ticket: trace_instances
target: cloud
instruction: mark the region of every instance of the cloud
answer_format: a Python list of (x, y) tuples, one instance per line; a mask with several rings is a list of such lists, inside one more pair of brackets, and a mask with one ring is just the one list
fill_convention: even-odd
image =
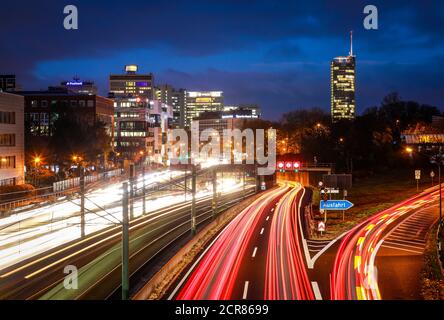
[(317, 106), (329, 108), (329, 62), (334, 56), (348, 54), (348, 31), (353, 29), (355, 33), (355, 50), (358, 61), (358, 100), (360, 108), (379, 102), (389, 88), (410, 94), (419, 100), (427, 100), (438, 105), (442, 99), (441, 80), (444, 76), (439, 59), (444, 49), (444, 35), (441, 30), (444, 17), (444, 3), (440, 1), (416, 2), (375, 0), (371, 3), (379, 8), (380, 30), (368, 32), (362, 28), (363, 10), (368, 1), (332, 0), (305, 1), (285, 0), (278, 1), (264, 0), (175, 0), (163, 1), (141, 0), (115, 1), (97, 0), (93, 1), (77, 0), (70, 1), (79, 8), (79, 31), (67, 31), (63, 29), (63, 3), (58, 0), (34, 1), (18, 1), (1, 3), (0, 24), (7, 27), (8, 32), (3, 32), (0, 54), (0, 73), (16, 73), (19, 81), (25, 88), (43, 88), (76, 74), (97, 81), (105, 94), (108, 74), (121, 70), (124, 63), (139, 63), (147, 73), (153, 71), (159, 82), (169, 82), (187, 88), (224, 88), (228, 102), (255, 102), (264, 105), (265, 113), (271, 117), (290, 108)]

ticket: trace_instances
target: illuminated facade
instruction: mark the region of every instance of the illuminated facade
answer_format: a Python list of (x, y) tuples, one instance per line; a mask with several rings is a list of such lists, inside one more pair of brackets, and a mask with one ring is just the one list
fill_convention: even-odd
[(173, 112), (173, 116), (171, 126), (174, 128), (183, 128), (185, 125), (185, 117), (186, 99), (187, 91), (184, 89), (176, 89), (169, 85), (162, 85), (157, 87), (155, 93), (157, 100), (163, 103), (172, 107)]
[(355, 93), (355, 76), (356, 58), (353, 54), (352, 43), (351, 41), (351, 47), (350, 54), (345, 57), (335, 57), (331, 63), (331, 117), (333, 122), (336, 122), (340, 120), (353, 120), (355, 117), (356, 108)]
[(170, 106), (155, 99), (152, 74), (142, 75), (137, 75), (137, 66), (131, 65), (125, 67), (126, 74), (122, 75), (111, 75), (109, 81), (110, 89), (110, 93), (109, 97), (114, 100), (115, 125), (114, 138), (115, 149), (123, 159), (137, 161), (162, 162), (166, 153), (164, 147), (164, 142), (166, 138), (166, 133), (170, 125), (172, 114), (172, 110)]
[(110, 96), (129, 97), (134, 96), (142, 96), (151, 100), (155, 99), (154, 98), (154, 90), (153, 86), (154, 78), (152, 74), (137, 74), (138, 66), (134, 65), (126, 65), (125, 70), (126, 74), (118, 75), (110, 75), (109, 81), (110, 91)]
[(257, 119), (261, 118), (261, 108), (257, 105), (252, 104), (250, 105), (246, 104), (242, 104), (240, 105), (236, 105), (224, 106), (223, 109), (222, 117), (225, 118), (238, 118)]
[(0, 92), (0, 186), (20, 184), (24, 182), (24, 103), (24, 98), (20, 96), (12, 94)]
[(224, 103), (223, 91), (208, 91), (204, 92), (200, 91), (188, 91), (186, 97), (185, 120), (185, 126), (190, 127), (191, 123), (193, 119), (199, 117), (203, 113), (210, 111), (214, 112), (217, 111), (223, 111)]
[(61, 87), (75, 93), (83, 94), (88, 95), (97, 95), (98, 92), (97, 87), (92, 81), (82, 81), (78, 78), (76, 77), (69, 81), (67, 81), (61, 82)]

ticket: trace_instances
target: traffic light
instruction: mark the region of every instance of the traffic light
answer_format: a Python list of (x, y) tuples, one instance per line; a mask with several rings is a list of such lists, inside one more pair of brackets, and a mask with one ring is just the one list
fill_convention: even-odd
[(280, 172), (284, 172), (285, 171), (284, 168), (284, 162), (278, 162), (277, 165), (277, 167)]
[(298, 162), (293, 162), (293, 168), (295, 173), (296, 173), (298, 172), (300, 167), (300, 163)]
[(285, 165), (285, 169), (287, 170), (291, 170), (292, 166), (293, 166), (292, 162), (286, 162)]

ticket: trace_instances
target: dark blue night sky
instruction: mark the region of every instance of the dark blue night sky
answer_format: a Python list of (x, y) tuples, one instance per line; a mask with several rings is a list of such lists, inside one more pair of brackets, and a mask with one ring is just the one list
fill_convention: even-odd
[[(0, 73), (17, 73), (18, 81), (25, 89), (44, 89), (75, 76), (96, 81), (103, 96), (108, 92), (107, 78), (110, 73), (121, 73), (125, 64), (134, 63), (139, 65), (142, 72), (153, 72), (157, 83), (167, 83), (192, 90), (225, 90), (226, 103), (256, 103), (262, 106), (266, 118), (277, 119), (284, 112), (300, 108), (317, 106), (329, 111), (330, 98), (329, 85), (329, 63), (334, 56), (347, 55), (349, 48), (349, 30), (354, 29), (354, 50), (357, 57), (357, 97), (358, 111), (380, 103), (384, 95), (395, 90), (405, 99), (410, 99), (443, 107), (444, 89), (444, 1), (407, 1), (403, 0), (365, 1), (350, 0), (300, 1), (207, 0), (203, 1), (134, 1), (68, 1), (54, 0), (50, 1), (6, 1), (2, 1), (0, 15), (1, 34), (0, 55)], [(63, 6), (74, 3), (79, 8), (79, 31), (66, 31), (63, 27)], [(363, 28), (363, 7), (369, 3), (379, 8), (379, 31), (368, 31)]]

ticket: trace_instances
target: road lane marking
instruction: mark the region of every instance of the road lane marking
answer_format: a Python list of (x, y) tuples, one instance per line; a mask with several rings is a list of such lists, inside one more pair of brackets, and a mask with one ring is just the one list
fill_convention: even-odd
[[(217, 236), (210, 244), (200, 255), (199, 257), (194, 263), (181, 280), (167, 299), (172, 300), (183, 285), (188, 279), (191, 273), (195, 270), (197, 266), (206, 254), (214, 244), (220, 237), (230, 226), (230, 225), (235, 223), (236, 220), (234, 219), (226, 226), (221, 230)], [(265, 199), (270, 196), (268, 194), (264, 194), (254, 201), (251, 205), (259, 203)], [(246, 209), (243, 210), (247, 210), (247, 207)]]
[(403, 226), (405, 228), (413, 228), (424, 227), (428, 227), (430, 223), (434, 221), (434, 219), (427, 219), (427, 222), (415, 223), (412, 222), (414, 221), (407, 221), (402, 223), (401, 226)]
[(335, 243), (347, 234), (350, 230), (347, 230), (329, 243), (321, 250), (310, 260), (310, 264), (307, 266), (311, 269), (313, 269), (315, 263), (319, 257)]
[(311, 283), (313, 288), (313, 291), (315, 295), (316, 300), (323, 300), (320, 291), (318, 284), (316, 281), (312, 281)]
[(318, 244), (308, 243), (308, 247), (311, 248), (309, 247), (318, 248), (322, 248), (327, 245), (325, 244)]
[(409, 252), (421, 255), (423, 254), (423, 251), (419, 251), (411, 250), (403, 248), (389, 246), (384, 244), (383, 246), (382, 244), (382, 247), (387, 248)]
[(219, 238), (223, 232), (232, 222), (230, 222), (217, 236), (203, 252), (191, 267), (173, 291), (170, 295), (167, 300), (172, 300), (184, 283), (195, 269), (196, 267), (203, 258), (205, 255), (214, 244)]
[(269, 219), (269, 216), (267, 216), (266, 221), (270, 220)]
[(405, 235), (404, 234), (394, 233), (387, 238), (389, 240), (406, 240), (412, 242), (417, 242), (419, 244), (423, 244), (427, 241), (425, 241), (418, 239), (406, 239)]
[(252, 258), (254, 258), (256, 256), (257, 250), (259, 248), (255, 247), (253, 251)]
[(425, 242), (420, 242), (413, 239), (409, 240), (404, 239), (406, 238), (398, 239), (390, 237), (385, 240), (386, 241), (388, 241), (396, 243), (406, 243), (412, 245), (421, 246), (421, 247), (425, 246)]
[(245, 281), (243, 293), (242, 299), (245, 300), (247, 299), (248, 289), (249, 285), (249, 281)]
[(389, 245), (396, 246), (411, 248), (423, 250), (422, 249), (425, 247), (421, 246), (409, 245), (396, 242), (388, 240), (385, 240), (385, 243)]
[(302, 241), (302, 242), (304, 253), (305, 258), (307, 263), (307, 267), (310, 269), (314, 268), (313, 267), (306, 239), (305, 238), (304, 233), (302, 228), (301, 217), (301, 213), (302, 199), (304, 198), (305, 192), (305, 188), (300, 187), (302, 191), (302, 194), (299, 200), (298, 209), (298, 215), (297, 224), (299, 225), (299, 229)]
[(260, 234), (261, 236), (264, 232), (264, 228), (262, 228)]
[(397, 228), (397, 229), (407, 233), (416, 233), (418, 230), (427, 228), (427, 226), (425, 225), (423, 225), (409, 226), (402, 224)]

